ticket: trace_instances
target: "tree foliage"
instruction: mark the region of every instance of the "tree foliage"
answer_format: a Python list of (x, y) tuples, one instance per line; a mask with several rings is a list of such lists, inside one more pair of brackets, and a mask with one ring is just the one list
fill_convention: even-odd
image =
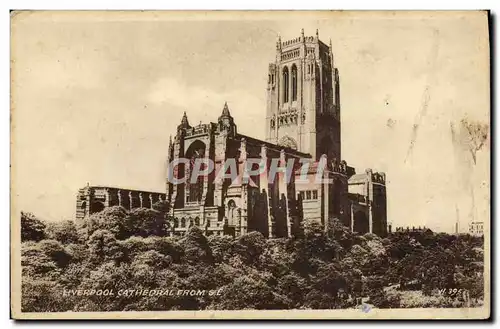
[[(22, 310), (27, 312), (84, 311), (127, 311), (265, 309), (321, 309), (354, 308), (365, 302), (377, 308), (416, 307), (459, 307), (481, 305), (484, 297), (483, 273), (484, 269), (483, 238), (466, 235), (452, 235), (430, 232), (397, 232), (382, 238), (372, 234), (358, 235), (351, 232), (337, 220), (332, 220), (326, 229), (314, 222), (305, 222), (302, 236), (286, 239), (266, 239), (261, 233), (253, 232), (235, 238), (228, 236), (205, 236), (200, 228), (192, 226), (184, 236), (169, 237), (167, 227), (168, 204), (159, 203), (152, 209), (137, 209), (129, 211), (119, 207), (112, 207), (89, 217), (77, 225), (70, 221), (46, 224), (31, 214), (22, 213)], [(142, 295), (136, 292), (159, 290), (171, 290), (172, 294), (154, 295)], [(108, 291), (114, 294), (74, 295), (79, 291)], [(206, 292), (192, 295), (185, 291)]]
[(31, 213), (21, 212), (21, 241), (39, 241), (45, 238), (45, 231), (46, 225), (42, 221), (37, 218)]

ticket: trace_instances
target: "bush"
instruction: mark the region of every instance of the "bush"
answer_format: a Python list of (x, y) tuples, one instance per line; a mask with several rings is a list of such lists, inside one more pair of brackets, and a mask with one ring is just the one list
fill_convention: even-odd
[(46, 225), (40, 220), (36, 218), (33, 214), (29, 213), (21, 212), (21, 241), (25, 242), (26, 241), (39, 241), (45, 238), (46, 235), (45, 232)]
[[(211, 236), (207, 238), (199, 228), (193, 227), (182, 237), (162, 237), (165, 214), (161, 210), (137, 209), (129, 212), (119, 207), (112, 207), (90, 217), (78, 228), (70, 221), (46, 224), (30, 214), (23, 214), (21, 254), (22, 276), (22, 310), (27, 312), (86, 311), (141, 311), (227, 309), (319, 309), (352, 308), (365, 301), (378, 308), (457, 307), (482, 305), (484, 296), (483, 272), (484, 268), (483, 239), (465, 235), (455, 237), (440, 233), (424, 232), (398, 232), (383, 239), (373, 234), (357, 235), (350, 232), (338, 221), (333, 220), (326, 233), (317, 222), (306, 222), (304, 235), (288, 239), (266, 239), (261, 233), (251, 232), (236, 238), (225, 236)], [(114, 296), (61, 296), (64, 289), (113, 290)], [(160, 289), (173, 291), (173, 295), (118, 295), (119, 290), (131, 290), (142, 291)], [(177, 293), (185, 290), (218, 291), (222, 294), (183, 295)], [(439, 292), (448, 287), (462, 288), (462, 292), (456, 296), (443, 295)]]

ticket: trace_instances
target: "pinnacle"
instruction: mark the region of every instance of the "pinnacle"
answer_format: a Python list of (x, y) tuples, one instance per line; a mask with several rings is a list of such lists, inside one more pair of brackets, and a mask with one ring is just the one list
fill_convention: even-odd
[(225, 102), (224, 107), (222, 112), (222, 116), (231, 116), (229, 110), (227, 103), (228, 102)]
[(182, 116), (181, 124), (187, 126), (189, 125), (186, 112), (184, 110), (183, 118)]

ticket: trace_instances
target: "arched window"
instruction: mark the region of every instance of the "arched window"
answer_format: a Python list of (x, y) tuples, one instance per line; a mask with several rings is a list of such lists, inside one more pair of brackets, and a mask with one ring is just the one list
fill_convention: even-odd
[(289, 75), (288, 68), (285, 66), (283, 69), (283, 102), (286, 103), (289, 101)]
[(83, 210), (83, 216), (84, 218), (87, 214), (86, 201), (83, 201), (81, 205), (81, 209)]
[(292, 101), (296, 101), (297, 99), (297, 68), (295, 64), (293, 64), (292, 67), (291, 71), (292, 81)]
[(236, 220), (235, 215), (236, 204), (234, 200), (231, 199), (228, 203), (227, 206), (227, 214), (228, 222), (230, 225), (234, 225)]
[(204, 170), (206, 163), (201, 161), (205, 156), (205, 145), (202, 141), (197, 140), (190, 146), (186, 153), (186, 157), (190, 160), (186, 175), (190, 178), (186, 182), (186, 202), (200, 202), (203, 194), (204, 178), (202, 174), (197, 177), (192, 177), (194, 173), (194, 167), (198, 160), (200, 163), (201, 170)]
[(104, 203), (100, 201), (94, 201), (91, 205), (91, 211), (89, 212), (94, 213), (101, 212), (105, 207)]

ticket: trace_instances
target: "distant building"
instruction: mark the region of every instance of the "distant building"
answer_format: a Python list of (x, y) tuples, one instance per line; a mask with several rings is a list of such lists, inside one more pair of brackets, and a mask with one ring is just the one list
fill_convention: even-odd
[(396, 227), (395, 232), (424, 232), (428, 230), (430, 229), (424, 226), (420, 227), (422, 226), (414, 227), (416, 226), (411, 227), (407, 226), (408, 227)]
[(145, 208), (151, 208), (157, 202), (161, 200), (165, 200), (166, 194), (164, 193), (144, 191), (102, 186), (91, 186), (87, 185), (87, 186), (79, 190), (76, 203), (76, 220), (78, 221), (89, 215), (99, 212), (108, 207), (115, 206), (122, 206), (127, 210), (144, 207)]
[(484, 235), (484, 230), (483, 232), (484, 226), (484, 222), (482, 221), (474, 221), (470, 223), (469, 224), (469, 232), (472, 236), (473, 235), (479, 236)]

